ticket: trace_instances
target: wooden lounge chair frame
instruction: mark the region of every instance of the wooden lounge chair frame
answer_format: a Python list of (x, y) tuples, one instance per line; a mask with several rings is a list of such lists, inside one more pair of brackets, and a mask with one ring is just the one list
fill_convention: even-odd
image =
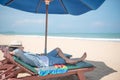
[[(9, 69), (6, 69), (8, 70), (4, 73), (3, 74), (5, 75), (2, 75), (2, 79), (0, 79), (1, 80), (7, 80), (5, 79), (10, 80), (46, 80), (47, 79), (60, 77), (72, 75), (77, 75), (79, 80), (86, 80), (86, 78), (84, 74), (86, 72), (94, 70), (95, 67), (85, 68), (76, 69), (70, 70), (68, 72), (61, 74), (50, 74), (46, 76), (40, 76), (36, 73), (27, 68), (19, 63), (18, 63), (14, 60), (13, 56), (8, 53), (9, 52), (4, 52), (4, 57), (5, 57), (7, 61), (11, 62), (11, 64), (5, 64), (9, 66), (11, 65), (13, 66)], [(24, 73), (22, 72), (28, 73), (31, 75), (29, 76), (28, 76), (17, 78), (17, 75), (20, 73)]]

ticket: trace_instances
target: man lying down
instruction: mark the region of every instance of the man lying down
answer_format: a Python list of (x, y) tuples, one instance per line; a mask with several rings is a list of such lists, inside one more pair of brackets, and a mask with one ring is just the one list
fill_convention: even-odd
[[(65, 56), (60, 48), (56, 48), (51, 51), (46, 55), (41, 55), (29, 52), (24, 51), (24, 47), (23, 47), (21, 42), (19, 41), (13, 41), (15, 42), (11, 42), (8, 47), (8, 48), (10, 52), (10, 54), (11, 54), (17, 57), (24, 62), (32, 66), (38, 67), (38, 68), (46, 66), (52, 66), (56, 64), (67, 64), (65, 63), (70, 64), (75, 64), (79, 62), (84, 60), (87, 56), (87, 54), (85, 53), (81, 56), (83, 57), (72, 59), (71, 59)], [(1, 50), (3, 51), (6, 49)]]

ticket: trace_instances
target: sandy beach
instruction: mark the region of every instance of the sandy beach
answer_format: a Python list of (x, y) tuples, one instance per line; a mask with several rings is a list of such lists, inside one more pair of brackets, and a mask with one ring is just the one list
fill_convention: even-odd
[[(67, 53), (73, 55), (73, 57), (79, 57), (85, 52), (87, 52), (87, 56), (86, 61), (87, 61), (95, 65), (96, 67), (97, 68), (93, 71), (86, 73), (85, 74), (87, 78), (87, 80), (120, 80), (120, 41), (101, 40), (97, 40), (81, 39), (73, 38), (55, 37), (48, 37), (48, 52), (53, 49), (57, 47), (61, 48), (64, 53)], [(32, 36), (14, 35), (0, 35), (0, 45), (8, 45), (9, 43), (10, 42), (15, 40), (22, 41), (23, 45), (24, 46), (26, 51), (28, 51), (36, 53), (43, 53), (44, 51), (44, 37), (40, 36)], [(4, 59), (3, 58), (3, 56), (1, 52), (0, 53), (0, 60)]]

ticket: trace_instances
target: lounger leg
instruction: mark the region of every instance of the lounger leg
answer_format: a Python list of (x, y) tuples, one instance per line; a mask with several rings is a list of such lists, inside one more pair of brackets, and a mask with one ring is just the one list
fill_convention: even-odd
[(14, 68), (16, 66), (12, 64), (6, 64), (2, 66), (1, 67), (0, 69), (3, 70), (4, 70), (4, 72), (0, 74), (0, 76), (8, 72)]
[(5, 59), (4, 59), (0, 61), (0, 65), (2, 65), (8, 61)]
[(5, 64), (9, 63), (10, 62), (6, 59), (4, 59), (0, 61), (0, 66), (1, 66)]
[(86, 80), (84, 73), (85, 72), (79, 71), (77, 73), (79, 80)]
[(2, 71), (0, 74), (0, 79), (3, 80), (6, 76), (7, 75), (11, 74), (8, 72), (12, 72), (10, 71), (16, 66), (12, 64), (6, 64), (2, 66), (0, 66)]
[(2, 80), (8, 80), (10, 78), (17, 78), (17, 75), (21, 72), (23, 71), (20, 69), (14, 71), (14, 69), (12, 70), (6, 75), (5, 76)]

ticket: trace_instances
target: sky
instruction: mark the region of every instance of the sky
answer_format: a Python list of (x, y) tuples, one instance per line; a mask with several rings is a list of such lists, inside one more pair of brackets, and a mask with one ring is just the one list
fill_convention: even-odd
[[(49, 14), (48, 25), (48, 33), (120, 33), (120, 0), (106, 0), (102, 5), (101, 7), (96, 10), (91, 11), (84, 14), (78, 16), (68, 15), (67, 15)], [(0, 32), (14, 32), (35, 33), (44, 33), (45, 25), (45, 14), (35, 14), (18, 10), (4, 6), (0, 5)]]

